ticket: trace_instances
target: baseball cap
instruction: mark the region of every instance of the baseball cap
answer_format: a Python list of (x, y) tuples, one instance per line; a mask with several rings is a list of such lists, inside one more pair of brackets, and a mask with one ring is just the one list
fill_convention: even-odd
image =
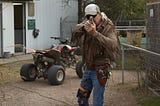
[(100, 12), (100, 11), (99, 7), (95, 4), (90, 4), (86, 6), (85, 9), (85, 16), (88, 15), (95, 15)]

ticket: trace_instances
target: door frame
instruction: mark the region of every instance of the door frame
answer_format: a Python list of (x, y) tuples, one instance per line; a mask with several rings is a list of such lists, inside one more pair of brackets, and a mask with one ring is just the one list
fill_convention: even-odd
[[(17, 3), (13, 3), (13, 6), (15, 6), (15, 5), (22, 5), (22, 8), (23, 10), (22, 10), (22, 16), (23, 16), (23, 19), (22, 20), (23, 22), (22, 22), (22, 33), (23, 35), (22, 36), (23, 39), (22, 39), (22, 46), (24, 47), (22, 48), (23, 50), (21, 51), (23, 52), (26, 53), (26, 50), (23, 49), (26, 46), (26, 2), (17, 2)], [(17, 53), (16, 50), (15, 53)], [(15, 10), (14, 10), (15, 13)], [(16, 42), (15, 42), (16, 45)], [(14, 35), (15, 36), (15, 34)], [(17, 49), (15, 48), (15, 49)], [(15, 25), (15, 24), (14, 24)], [(15, 30), (15, 29), (14, 30)], [(16, 46), (15, 46), (16, 47)]]

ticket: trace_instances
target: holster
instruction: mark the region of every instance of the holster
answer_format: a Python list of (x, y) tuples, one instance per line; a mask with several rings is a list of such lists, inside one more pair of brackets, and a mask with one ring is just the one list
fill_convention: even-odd
[(107, 69), (108, 71), (108, 65), (99, 65), (101, 66), (96, 66), (95, 69), (96, 69), (96, 73), (98, 80), (101, 85), (105, 86), (105, 85), (107, 81), (108, 74)]

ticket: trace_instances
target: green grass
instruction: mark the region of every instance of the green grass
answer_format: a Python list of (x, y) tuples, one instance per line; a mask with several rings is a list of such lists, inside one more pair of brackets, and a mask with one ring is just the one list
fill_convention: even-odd
[(160, 106), (160, 97), (151, 97), (153, 98), (149, 98), (144, 101), (144, 103), (142, 103), (142, 106)]
[(22, 65), (27, 63), (31, 63), (34, 61), (30, 60), (26, 60), (24, 61), (19, 61), (12, 63), (11, 63), (0, 65), (0, 84), (4, 84), (8, 82), (20, 80), (21, 79), (20, 76), (20, 69)]
[(155, 95), (151, 92), (148, 90), (144, 88), (143, 89), (137, 88), (133, 88), (129, 90), (131, 93), (132, 91), (132, 93), (135, 97), (137, 102), (139, 102), (137, 103), (141, 105), (139, 106), (160, 106), (160, 97), (159, 97)]
[[(143, 64), (145, 61), (145, 57), (143, 56), (146, 56), (142, 53), (138, 51), (134, 50), (128, 50), (130, 51), (125, 51), (124, 56), (124, 68), (127, 69), (134, 69), (138, 67), (139, 67), (139, 68), (143, 66)], [(121, 57), (117, 59), (116, 60), (116, 66), (117, 64), (116, 69), (121, 69), (122, 67), (122, 57)]]

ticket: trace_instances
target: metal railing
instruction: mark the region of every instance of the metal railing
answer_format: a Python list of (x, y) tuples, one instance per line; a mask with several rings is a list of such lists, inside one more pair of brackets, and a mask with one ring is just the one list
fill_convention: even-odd
[(119, 21), (113, 21), (114, 24), (116, 28), (116, 30), (146, 30), (146, 24), (145, 20), (123, 20)]
[(123, 20), (119, 21), (113, 21), (114, 25), (117, 26), (145, 26), (146, 25), (146, 21), (144, 20)]

